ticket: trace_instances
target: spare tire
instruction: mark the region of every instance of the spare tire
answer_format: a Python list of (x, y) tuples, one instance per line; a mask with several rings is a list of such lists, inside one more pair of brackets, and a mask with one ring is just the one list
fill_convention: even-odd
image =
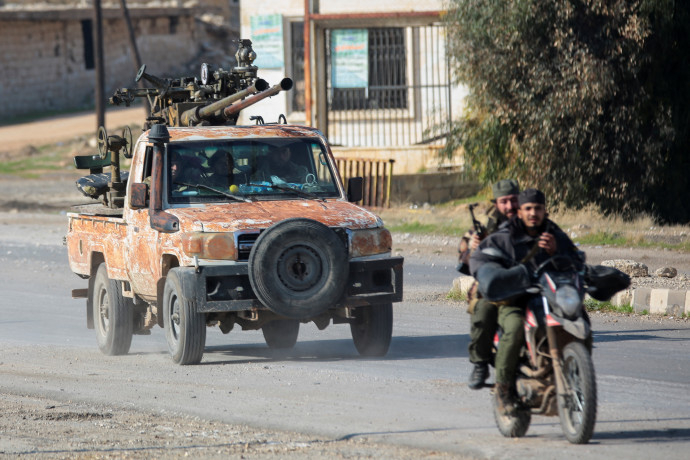
[(344, 294), (348, 276), (348, 261), (346, 247), (344, 243), (333, 230), (316, 221), (302, 218), (292, 218), (280, 222), (272, 226), (261, 234), (252, 248), (249, 258), (249, 280), (257, 297), (267, 308), (284, 317), (296, 319), (310, 318), (318, 315), (340, 300)]

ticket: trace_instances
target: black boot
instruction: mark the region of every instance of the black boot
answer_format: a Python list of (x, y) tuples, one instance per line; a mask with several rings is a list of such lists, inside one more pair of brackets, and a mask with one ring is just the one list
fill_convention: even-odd
[(514, 415), (516, 411), (516, 407), (515, 400), (512, 389), (510, 385), (506, 384), (497, 383), (495, 387), (496, 387), (495, 396), (497, 407), (500, 414), (506, 416), (510, 416)]
[(469, 388), (474, 390), (481, 389), (489, 376), (489, 368), (487, 362), (474, 363), (474, 367), (469, 379), (468, 384)]

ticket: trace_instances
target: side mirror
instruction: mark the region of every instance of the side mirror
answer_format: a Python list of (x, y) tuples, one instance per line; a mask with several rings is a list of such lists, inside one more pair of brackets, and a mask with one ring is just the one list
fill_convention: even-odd
[(363, 177), (353, 177), (348, 180), (347, 198), (349, 202), (357, 202), (362, 200), (363, 196)]
[(144, 183), (131, 183), (130, 193), (129, 204), (132, 209), (139, 209), (147, 207), (148, 189), (148, 185)]

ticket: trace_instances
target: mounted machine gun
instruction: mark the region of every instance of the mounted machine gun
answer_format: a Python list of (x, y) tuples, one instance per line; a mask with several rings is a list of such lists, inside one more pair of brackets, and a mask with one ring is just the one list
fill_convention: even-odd
[[(266, 81), (257, 77), (257, 67), (252, 64), (257, 56), (251, 46), (251, 40), (243, 39), (238, 41), (239, 46), (235, 55), (238, 65), (229, 72), (221, 68), (214, 70), (206, 63), (202, 64), (200, 77), (184, 77), (177, 79), (160, 78), (146, 73), (146, 67), (142, 65), (135, 79), (138, 83), (142, 78), (152, 84), (154, 88), (123, 88), (116, 91), (109, 101), (113, 105), (129, 105), (138, 97), (146, 97), (149, 101), (151, 110), (143, 129), (148, 130), (153, 124), (160, 123), (170, 126), (211, 126), (234, 125), (242, 109), (278, 92), (291, 89), (293, 80), (287, 78), (270, 89)], [(259, 97), (246, 99), (235, 108), (232, 104), (257, 93)]]

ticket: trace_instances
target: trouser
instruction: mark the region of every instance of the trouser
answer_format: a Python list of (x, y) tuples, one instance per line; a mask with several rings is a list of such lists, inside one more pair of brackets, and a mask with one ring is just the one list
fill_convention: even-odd
[(502, 305), (498, 307), (498, 323), (502, 330), (497, 353), (495, 359), (495, 380), (497, 384), (507, 384), (512, 385), (514, 382), (519, 357), (521, 349), (524, 343), (524, 307), (508, 306)]
[(498, 306), (482, 297), (477, 302), (471, 315), (470, 320), (470, 342), (468, 348), (469, 359), (471, 363), (491, 362), (492, 358), (493, 339), (497, 330), (498, 322)]

